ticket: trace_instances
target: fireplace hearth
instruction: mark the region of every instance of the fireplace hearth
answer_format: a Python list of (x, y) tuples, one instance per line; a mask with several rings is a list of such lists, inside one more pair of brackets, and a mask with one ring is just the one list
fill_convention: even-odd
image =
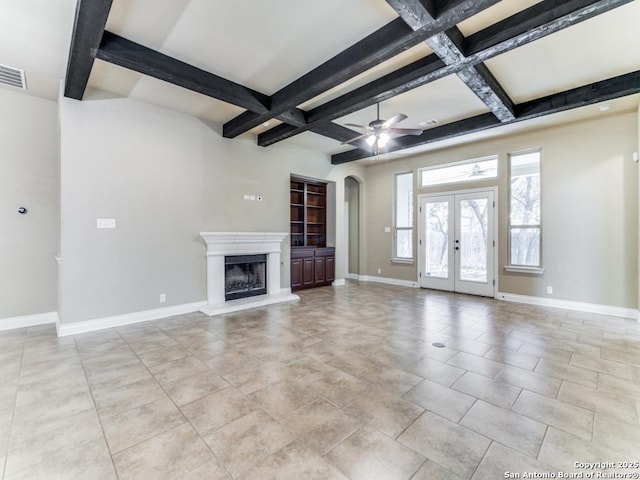
[(225, 301), (236, 300), (236, 299), (267, 294), (266, 274), (267, 260), (267, 255), (243, 255), (225, 256)]

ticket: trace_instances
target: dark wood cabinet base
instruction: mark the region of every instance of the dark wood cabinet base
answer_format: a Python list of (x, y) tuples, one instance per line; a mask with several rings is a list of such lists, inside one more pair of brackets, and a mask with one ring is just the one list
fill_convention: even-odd
[(331, 247), (323, 248), (292, 248), (291, 253), (291, 287), (292, 291), (300, 290), (308, 288), (330, 285), (335, 278), (335, 249)]

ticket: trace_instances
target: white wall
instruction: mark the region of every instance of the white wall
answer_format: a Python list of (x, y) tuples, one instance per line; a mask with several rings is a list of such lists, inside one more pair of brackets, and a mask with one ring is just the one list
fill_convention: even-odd
[[(638, 116), (635, 111), (566, 125), (482, 141), (423, 154), (392, 162), (372, 165), (365, 170), (367, 193), (363, 198), (368, 213), (365, 226), (368, 252), (365, 275), (377, 275), (377, 267), (382, 269), (382, 276), (413, 281), (417, 279), (417, 265), (396, 265), (391, 263), (393, 234), (382, 233), (385, 226), (392, 225), (393, 191), (393, 176), (395, 172), (413, 170), (415, 175), (420, 167), (428, 166), (498, 154), (500, 177), (496, 180), (467, 183), (462, 188), (472, 188), (498, 185), (499, 191), (499, 259), (498, 285), (501, 292), (542, 297), (547, 297), (546, 286), (554, 287), (551, 298), (629, 308), (638, 308), (638, 164), (631, 161), (632, 154), (638, 147)], [(507, 262), (507, 206), (508, 194), (507, 153), (542, 147), (542, 182), (543, 275), (509, 273), (502, 270)], [(416, 188), (414, 195), (452, 189), (451, 185), (434, 188)]]
[[(2, 110), (0, 117), (0, 143), (2, 150), (0, 157), (0, 330), (2, 326), (2, 319), (47, 312), (56, 311), (57, 265), (54, 258), (57, 252), (58, 226), (58, 158), (57, 107), (55, 102), (33, 97), (4, 88), (0, 88), (0, 103)], [(25, 215), (18, 214), (18, 207), (25, 207), (29, 212)]]
[[(205, 248), (198, 234), (202, 231), (289, 231), (289, 177), (292, 173), (336, 182), (334, 211), (336, 245), (340, 246), (343, 233), (342, 212), (336, 206), (344, 203), (344, 176), (361, 173), (361, 168), (353, 165), (333, 167), (326, 155), (296, 147), (276, 146), (265, 149), (256, 146), (252, 139), (226, 139), (196, 118), (128, 99), (112, 99), (81, 102), (60, 98), (61, 141), (61, 254), (59, 309), (61, 323), (69, 323), (206, 300)], [(116, 230), (97, 230), (95, 223), (98, 217), (116, 218)], [(283, 247), (283, 284), (289, 286), (289, 244)], [(344, 253), (339, 246), (336, 253), (336, 272), (344, 271)], [(262, 195), (263, 202), (243, 200), (243, 194)], [(167, 304), (159, 304), (159, 293), (167, 294)]]

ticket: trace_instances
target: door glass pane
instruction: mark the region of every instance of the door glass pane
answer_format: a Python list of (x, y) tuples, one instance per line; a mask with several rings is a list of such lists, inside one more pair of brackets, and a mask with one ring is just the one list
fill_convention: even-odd
[(448, 202), (434, 202), (426, 204), (426, 214), (427, 212), (425, 239), (426, 239), (425, 254), (426, 260), (425, 271), (427, 276), (445, 278), (449, 278), (448, 263), (448, 233), (449, 206)]
[(459, 243), (460, 253), (459, 257), (460, 261), (460, 279), (466, 281), (487, 282), (487, 255), (488, 201), (485, 197), (471, 200), (462, 200), (460, 203), (460, 226)]

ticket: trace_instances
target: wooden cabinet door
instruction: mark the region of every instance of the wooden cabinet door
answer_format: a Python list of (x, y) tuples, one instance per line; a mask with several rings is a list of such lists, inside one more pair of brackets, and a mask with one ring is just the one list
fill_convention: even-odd
[(314, 258), (302, 258), (303, 268), (303, 273), (302, 277), (303, 281), (303, 286), (306, 287), (313, 286), (315, 278), (314, 275)]
[(291, 288), (293, 289), (298, 288), (302, 286), (303, 268), (302, 259), (291, 259)]
[(335, 278), (335, 259), (332, 255), (331, 257), (326, 257), (325, 268), (325, 278), (328, 283), (333, 281)]
[(326, 283), (325, 276), (325, 257), (315, 257), (315, 279), (314, 283), (317, 285), (321, 285)]

